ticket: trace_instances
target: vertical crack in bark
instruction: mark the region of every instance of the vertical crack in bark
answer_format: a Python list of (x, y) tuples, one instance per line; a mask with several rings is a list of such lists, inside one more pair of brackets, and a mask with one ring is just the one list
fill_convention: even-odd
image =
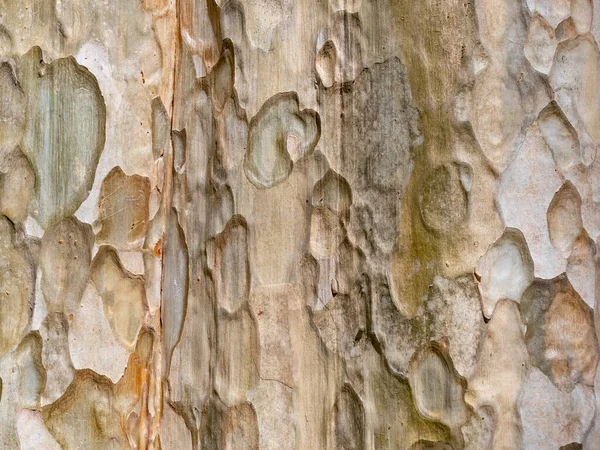
[[(159, 439), (160, 427), (162, 421), (165, 389), (168, 385), (167, 374), (163, 374), (163, 367), (164, 363), (162, 318), (163, 314), (164, 294), (165, 251), (168, 222), (167, 218), (171, 208), (172, 200), (172, 183), (174, 159), (174, 154), (172, 140), (169, 138), (168, 142), (166, 163), (164, 167), (164, 181), (160, 212), (162, 216), (162, 242), (161, 261), (160, 304), (157, 310), (158, 317), (156, 321), (158, 329), (157, 335), (158, 339), (157, 351), (155, 352), (154, 379), (154, 415), (151, 434), (148, 438), (148, 444)], [(181, 38), (180, 7), (180, 0), (174, 0), (175, 30), (173, 34), (174, 46), (174, 54), (172, 71), (171, 98), (170, 112), (171, 124), (170, 129), (173, 130), (175, 118), (175, 104), (180, 54)]]

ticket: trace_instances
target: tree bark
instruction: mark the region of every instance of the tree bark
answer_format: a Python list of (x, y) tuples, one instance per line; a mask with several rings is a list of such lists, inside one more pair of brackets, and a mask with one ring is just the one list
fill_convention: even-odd
[(196, 0), (86, 1), (0, 0), (0, 447), (7, 449), (263, 450), (600, 449), (597, 369), (600, 357), (596, 300), (597, 244), (600, 233), (600, 49), (600, 3), (595, 0)]

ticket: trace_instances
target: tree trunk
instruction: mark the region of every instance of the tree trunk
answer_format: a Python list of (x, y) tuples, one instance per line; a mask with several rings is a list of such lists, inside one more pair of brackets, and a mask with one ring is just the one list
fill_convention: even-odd
[(157, 0), (88, 2), (81, 0), (0, 0), (0, 447), (4, 449), (266, 450), (599, 449), (600, 435), (596, 377), (599, 355), (596, 297), (597, 245), (600, 229), (600, 65), (599, 0)]

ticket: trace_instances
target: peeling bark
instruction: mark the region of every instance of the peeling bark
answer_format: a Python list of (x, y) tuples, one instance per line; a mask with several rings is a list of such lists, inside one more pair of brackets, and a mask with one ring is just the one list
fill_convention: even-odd
[(600, 237), (600, 49), (600, 0), (342, 0), (153, 0), (112, 2), (0, 0), (0, 447), (8, 449), (132, 449), (136, 450), (265, 449), (421, 450), (426, 449), (595, 449), (600, 447), (598, 244)]

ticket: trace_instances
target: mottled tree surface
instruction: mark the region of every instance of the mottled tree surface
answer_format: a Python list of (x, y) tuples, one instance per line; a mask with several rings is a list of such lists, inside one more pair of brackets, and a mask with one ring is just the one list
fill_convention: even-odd
[(0, 448), (8, 450), (332, 450), (517, 450), (600, 449), (600, 286), (599, 243), (600, 223), (600, 0), (0, 0)]

